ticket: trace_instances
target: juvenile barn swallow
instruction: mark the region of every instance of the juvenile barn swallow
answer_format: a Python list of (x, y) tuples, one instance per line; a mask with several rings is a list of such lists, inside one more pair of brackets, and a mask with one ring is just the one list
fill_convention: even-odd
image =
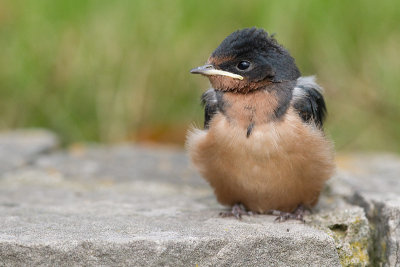
[(192, 69), (191, 73), (204, 75), (209, 78), (212, 88), (205, 92), (201, 98), (205, 111), (204, 130), (193, 128), (188, 134), (186, 145), (192, 161), (202, 175), (214, 189), (217, 199), (221, 204), (231, 206), (233, 211), (220, 214), (225, 216), (232, 215), (240, 218), (243, 214), (258, 213), (271, 213), (278, 215), (277, 219), (281, 221), (288, 219), (302, 219), (303, 211), (316, 205), (325, 181), (331, 177), (335, 169), (333, 143), (325, 136), (322, 128), (326, 112), (322, 89), (315, 81), (314, 77), (302, 77), (294, 59), (285, 48), (278, 43), (275, 38), (262, 29), (248, 28), (232, 32), (210, 56), (206, 65)]

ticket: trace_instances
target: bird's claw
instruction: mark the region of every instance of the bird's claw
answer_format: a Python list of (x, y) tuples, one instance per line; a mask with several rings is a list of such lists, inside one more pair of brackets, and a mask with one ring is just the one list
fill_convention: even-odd
[(284, 222), (288, 220), (298, 220), (304, 223), (305, 223), (304, 216), (305, 215), (307, 211), (305, 207), (303, 205), (299, 205), (292, 213), (288, 212), (285, 212), (277, 210), (271, 210), (267, 213), (270, 214), (277, 216), (274, 221), (277, 222)]
[(231, 211), (220, 212), (219, 216), (220, 215), (222, 217), (229, 217), (233, 216), (238, 219), (241, 219), (243, 214), (244, 215), (252, 216), (254, 212), (249, 211), (248, 212), (243, 204), (236, 204), (232, 207)]
[(305, 220), (303, 218), (303, 214), (298, 214), (298, 215), (291, 213), (285, 212), (281, 212), (275, 219), (274, 221), (277, 222), (284, 222), (288, 220), (298, 220), (304, 223), (305, 223)]

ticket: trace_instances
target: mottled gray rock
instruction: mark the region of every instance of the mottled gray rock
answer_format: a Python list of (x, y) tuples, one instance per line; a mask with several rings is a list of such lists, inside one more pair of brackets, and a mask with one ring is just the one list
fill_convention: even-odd
[(268, 266), (341, 266), (334, 239), (323, 230), (298, 222), (274, 223), (275, 216), (264, 216), (245, 217), (241, 221), (231, 218), (221, 218), (217, 215), (224, 208), (216, 202), (211, 189), (188, 165), (187, 157), (180, 151), (146, 149), (129, 146), (103, 147), (74, 149), (68, 153), (62, 152), (42, 156), (31, 165), (5, 174), (0, 180), (0, 254), (2, 263), (23, 265), (27, 264), (40, 265), (124, 265), (147, 266), (245, 266), (263, 265)]
[(358, 194), (353, 198), (353, 202), (358, 204), (364, 208), (367, 212), (367, 215), (369, 219), (375, 245), (372, 249), (371, 254), (374, 260), (374, 265), (393, 266), (400, 266), (400, 197), (397, 196), (385, 197), (379, 194)]
[(308, 219), (311, 224), (324, 231), (335, 240), (336, 249), (340, 259), (342, 266), (364, 266), (368, 265), (370, 261), (369, 250), (373, 244), (371, 240), (370, 226), (363, 209), (357, 206), (347, 204), (339, 208), (326, 209), (314, 214)]
[[(335, 184), (342, 185), (335, 188), (333, 194), (342, 194), (348, 201), (363, 208), (369, 220), (371, 230), (373, 246), (369, 249), (373, 266), (400, 266), (400, 159), (398, 156), (386, 154), (376, 154), (372, 155), (358, 155), (343, 159), (341, 179)], [(337, 190), (347, 185), (347, 192), (344, 190)]]
[(58, 143), (58, 139), (55, 135), (48, 131), (40, 129), (33, 129), (29, 130), (18, 130), (14, 131), (0, 132), (0, 174), (7, 171), (21, 166), (28, 163), (37, 155), (50, 150), (56, 147)]
[(180, 184), (185, 183), (195, 187), (199, 186), (204, 187), (207, 185), (205, 181), (199, 177), (193, 169), (189, 165), (189, 161), (185, 153), (181, 150), (169, 148), (149, 148), (137, 146), (120, 145), (118, 146), (76, 146), (70, 149), (66, 152), (54, 153), (48, 155), (44, 155), (38, 158), (35, 163), (35, 168), (43, 170), (52, 170), (61, 173), (69, 179), (85, 183), (86, 182), (94, 183), (103, 182), (131, 182), (135, 180), (159, 182), (166, 182), (170, 184)]
[[(273, 216), (259, 215), (238, 220), (231, 218), (220, 218), (217, 214), (225, 208), (217, 203), (210, 188), (189, 165), (186, 154), (179, 150), (147, 148), (127, 145), (114, 146), (76, 146), (68, 150), (43, 154), (48, 149), (37, 149), (20, 163), (0, 174), (0, 262), (4, 265), (19, 265), (159, 266), (253, 266), (363, 266), (369, 263), (395, 266), (398, 255), (398, 205), (395, 196), (384, 192), (398, 193), (398, 183), (395, 177), (398, 159), (392, 156), (382, 162), (380, 156), (369, 161), (361, 156), (339, 158), (339, 173), (329, 184), (313, 214), (306, 217), (306, 224), (295, 221), (275, 224)], [(368, 172), (364, 172), (363, 164), (368, 165)], [(376, 183), (378, 177), (385, 184)]]

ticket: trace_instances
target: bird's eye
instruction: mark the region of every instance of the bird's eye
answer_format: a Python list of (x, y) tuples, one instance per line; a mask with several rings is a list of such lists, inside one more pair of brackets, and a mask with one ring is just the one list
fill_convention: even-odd
[(240, 70), (245, 70), (249, 68), (250, 66), (250, 62), (248, 61), (242, 61), (238, 63), (237, 68)]

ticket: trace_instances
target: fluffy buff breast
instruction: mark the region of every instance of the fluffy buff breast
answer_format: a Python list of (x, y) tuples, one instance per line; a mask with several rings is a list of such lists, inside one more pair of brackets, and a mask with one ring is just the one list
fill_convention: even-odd
[(290, 212), (300, 204), (311, 207), (316, 204), (325, 181), (331, 177), (334, 171), (333, 147), (330, 141), (326, 139), (322, 131), (309, 124), (302, 123), (300, 117), (290, 108), (284, 118), (279, 121), (257, 125), (250, 136), (246, 137), (247, 128), (228, 120), (223, 114), (218, 114), (212, 119), (209, 130), (192, 129), (188, 134), (186, 145), (192, 161), (202, 175), (210, 184), (214, 188), (217, 199), (222, 205), (232, 205), (236, 203), (242, 203), (250, 210), (261, 213), (273, 209)]

